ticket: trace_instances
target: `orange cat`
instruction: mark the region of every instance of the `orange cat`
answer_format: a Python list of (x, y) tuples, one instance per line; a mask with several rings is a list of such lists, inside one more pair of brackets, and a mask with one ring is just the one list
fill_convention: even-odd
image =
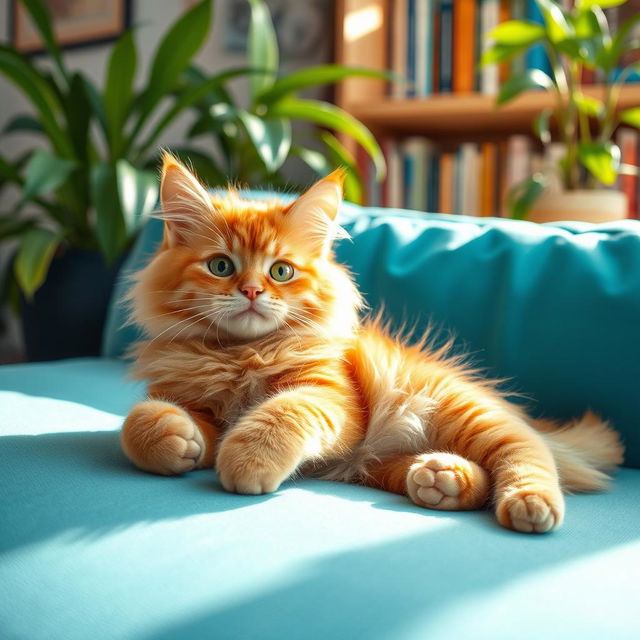
[(590, 413), (575, 423), (559, 428), (547, 421), (534, 420), (458, 360), (425, 346), (409, 346), (387, 334), (378, 321), (361, 322), (357, 314), (363, 303), (347, 271), (333, 261), (330, 246), (338, 229), (334, 222), (342, 197), (342, 173), (337, 171), (317, 183), (291, 205), (241, 199), (236, 192), (211, 196), (181, 164), (168, 154), (164, 159), (161, 193), (165, 229), (163, 243), (149, 265), (139, 273), (131, 294), (134, 320), (144, 327), (150, 338), (135, 347), (135, 376), (149, 381), (148, 399), (134, 407), (125, 422), (121, 438), (125, 453), (140, 468), (159, 474), (178, 474), (194, 469), (214, 467), (225, 490), (255, 495), (275, 491), (290, 475), (300, 473), (369, 485), (406, 495), (420, 507), (443, 510), (478, 509), (491, 500), (501, 525), (523, 532), (546, 532), (560, 525), (564, 514), (563, 491), (590, 491), (606, 487), (606, 473), (621, 462), (623, 449), (615, 433)]

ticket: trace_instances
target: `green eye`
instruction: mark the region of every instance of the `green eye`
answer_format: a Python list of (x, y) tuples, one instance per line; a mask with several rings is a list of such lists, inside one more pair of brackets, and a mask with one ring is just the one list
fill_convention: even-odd
[(294, 275), (294, 269), (292, 265), (286, 262), (282, 261), (276, 261), (272, 266), (270, 270), (270, 275), (275, 281), (280, 282), (284, 282), (288, 281), (292, 279)]
[(236, 271), (233, 263), (227, 256), (217, 256), (208, 261), (207, 265), (211, 273), (216, 276), (222, 278), (231, 276)]

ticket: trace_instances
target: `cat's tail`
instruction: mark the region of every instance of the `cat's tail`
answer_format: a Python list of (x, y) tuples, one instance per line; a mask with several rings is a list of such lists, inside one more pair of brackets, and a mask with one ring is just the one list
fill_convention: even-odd
[(567, 492), (587, 492), (604, 490), (611, 480), (607, 472), (613, 472), (623, 461), (624, 447), (617, 432), (604, 421), (592, 412), (587, 412), (581, 418), (558, 427), (547, 421), (536, 421), (536, 427), (541, 431), (554, 456), (559, 473), (563, 490)]

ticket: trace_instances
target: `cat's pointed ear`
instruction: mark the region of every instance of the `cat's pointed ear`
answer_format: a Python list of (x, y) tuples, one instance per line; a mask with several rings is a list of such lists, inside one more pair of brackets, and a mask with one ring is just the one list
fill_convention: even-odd
[(345, 174), (342, 169), (338, 169), (317, 182), (297, 199), (286, 212), (286, 216), (288, 236), (295, 241), (306, 245), (319, 252), (324, 256), (328, 253), (333, 239), (340, 234), (340, 228), (335, 222), (342, 199)]
[(165, 241), (170, 247), (185, 242), (191, 230), (195, 231), (203, 224), (204, 220), (211, 218), (212, 206), (209, 194), (194, 175), (187, 168), (168, 152), (164, 152), (161, 179), (160, 197), (165, 230)]

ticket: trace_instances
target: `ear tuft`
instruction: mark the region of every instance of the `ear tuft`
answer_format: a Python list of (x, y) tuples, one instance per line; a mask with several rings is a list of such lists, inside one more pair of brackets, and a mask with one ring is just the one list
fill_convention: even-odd
[(165, 236), (170, 246), (184, 242), (190, 230), (195, 228), (211, 217), (212, 209), (210, 197), (206, 190), (190, 170), (169, 152), (164, 151), (162, 155), (161, 185), (160, 192), (163, 217), (165, 224)]
[(332, 241), (339, 232), (340, 228), (334, 222), (338, 214), (342, 199), (345, 174), (344, 170), (338, 169), (316, 183), (297, 199), (286, 213), (288, 237), (294, 241), (308, 246), (326, 256), (328, 252)]

